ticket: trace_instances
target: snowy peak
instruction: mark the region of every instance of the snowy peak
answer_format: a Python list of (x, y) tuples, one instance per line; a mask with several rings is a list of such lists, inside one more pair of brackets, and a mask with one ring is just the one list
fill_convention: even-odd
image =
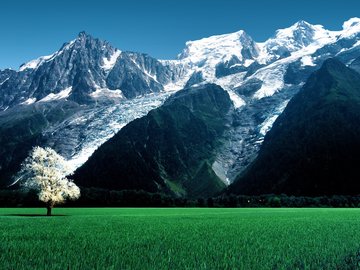
[(23, 71), (27, 69), (32, 69), (34, 70), (38, 68), (43, 64), (61, 56), (67, 58), (66, 61), (73, 60), (78, 57), (86, 58), (91, 57), (95, 57), (96, 60), (101, 59), (100, 62), (107, 69), (113, 64), (114, 60), (114, 54), (119, 54), (120, 51), (114, 48), (106, 41), (102, 41), (92, 36), (83, 31), (78, 34), (77, 38), (69, 42), (63, 44), (59, 50), (52, 54), (48, 56), (43, 56), (36, 59), (30, 61), (20, 66), (19, 71)]
[(299, 48), (300, 47), (308, 46), (313, 40), (316, 30), (314, 26), (304, 21), (300, 21), (288, 28), (282, 29), (276, 31), (275, 39), (280, 41), (284, 41), (285, 45), (287, 41), (287, 43), (291, 46), (287, 46), (290, 48), (294, 50)]
[[(103, 46), (103, 50), (105, 48), (114, 48), (106, 41), (104, 41), (94, 37), (84, 31), (80, 32), (74, 42), (75, 47), (81, 47), (85, 48), (89, 45), (92, 45), (93, 48), (95, 45), (99, 45)], [(98, 48), (101, 49), (101, 47)]]
[(195, 41), (190, 41), (186, 42), (186, 47), (183, 51), (177, 58), (181, 60), (186, 60), (194, 64), (198, 65), (209, 59), (221, 61), (220, 60), (227, 61), (233, 56), (237, 56), (240, 61), (245, 57), (242, 54), (242, 48), (252, 48), (251, 51), (254, 55), (257, 52), (255, 43), (250, 36), (246, 34), (242, 29), (240, 31), (233, 33), (221, 35), (217, 35), (205, 38)]
[(321, 25), (313, 25), (308, 23), (304, 21), (300, 21), (296, 23), (288, 28), (277, 30), (274, 37), (265, 42), (269, 44), (276, 43), (284, 46), (291, 51), (295, 51), (303, 48), (308, 46), (312, 44), (322, 44), (335, 42), (337, 40), (343, 38), (349, 38), (354, 35), (360, 33), (360, 18), (355, 17), (348, 20), (343, 23), (343, 30), (339, 31), (331, 31), (326, 29)]
[(343, 26), (343, 30), (341, 32), (341, 37), (348, 38), (355, 35), (360, 33), (360, 18), (355, 17), (350, 19), (349, 20), (344, 22)]
[(358, 27), (360, 24), (360, 18), (356, 17), (355, 17), (353, 18), (352, 18), (344, 22), (343, 26), (343, 30), (347, 30), (353, 27)]
[(83, 31), (79, 33), (76, 39), (72, 41), (67, 45), (66, 44), (65, 49), (71, 49), (95, 56), (97, 60), (98, 59), (100, 55), (104, 54), (104, 56), (108, 58), (108, 59), (118, 50), (109, 44), (109, 42), (101, 40), (97, 38), (95, 38)]
[(291, 26), (287, 28), (277, 30), (274, 36), (263, 43), (258, 43), (258, 45), (261, 49), (260, 56), (258, 60), (260, 63), (265, 64), (284, 58), (289, 57), (292, 53), (303, 49), (304, 48), (316, 43), (321, 44), (326, 44), (332, 42), (334, 38), (338, 33), (333, 31), (326, 30), (322, 25), (314, 25), (302, 20), (297, 22)]
[(39, 67), (42, 63), (50, 59), (55, 55), (53, 53), (52, 55), (39, 57), (40, 58), (35, 59), (23, 64), (19, 67), (19, 71), (23, 71), (27, 69), (35, 69)]
[(117, 60), (121, 53), (121, 50), (115, 48), (108, 43), (110, 42), (105, 41), (95, 38), (88, 34), (84, 30), (78, 34), (76, 39), (67, 45), (68, 48), (75, 50), (73, 55), (80, 53), (82, 59), (87, 59), (87, 56), (90, 56), (90, 60), (94, 59), (95, 61), (92, 65), (99, 65), (103, 70), (107, 72), (111, 70), (114, 66)]
[[(75, 39), (62, 45), (60, 49), (51, 55), (38, 58), (21, 66), (18, 73), (14, 76), (11, 84), (3, 83), (7, 77), (0, 81), (0, 86), (10, 93), (2, 105), (0, 101), (0, 108), (20, 104), (27, 105), (32, 101), (49, 101), (67, 98), (80, 104), (87, 104), (93, 102), (99, 102), (101, 95), (101, 101), (106, 103), (109, 96), (111, 102), (126, 98), (133, 98), (139, 95), (162, 91), (165, 85), (174, 81), (177, 77), (171, 69), (155, 59), (144, 54), (127, 52), (123, 52), (113, 47), (107, 42), (93, 37), (85, 32), (80, 32)], [(12, 91), (12, 85), (16, 85), (17, 91)]]
[(326, 30), (322, 25), (313, 25), (308, 23), (304, 21), (299, 21), (293, 25), (288, 28), (277, 30), (274, 38), (272, 38), (267, 41), (266, 42), (269, 48), (273, 49), (278, 46), (282, 46), (288, 49), (290, 52), (298, 50), (309, 45), (315, 41), (319, 38), (324, 37), (328, 37), (332, 35), (331, 31)]
[(92, 39), (92, 36), (88, 34), (84, 31), (80, 31), (82, 32), (79, 32), (78, 37), (78, 39), (83, 39), (84, 40), (89, 38)]
[(259, 53), (259, 49), (257, 45), (250, 36), (246, 34), (242, 29), (240, 31), (233, 33), (221, 35), (217, 35), (205, 38), (195, 41), (190, 41), (186, 42), (186, 46), (182, 53), (178, 57), (179, 61), (185, 66), (189, 66), (190, 76), (186, 86), (207, 82), (215, 82), (217, 78), (225, 76), (230, 74), (239, 72), (239, 69), (250, 66)]

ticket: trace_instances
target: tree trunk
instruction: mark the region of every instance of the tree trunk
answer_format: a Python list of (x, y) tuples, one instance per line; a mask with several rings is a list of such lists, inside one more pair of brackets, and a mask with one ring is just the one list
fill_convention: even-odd
[(51, 205), (47, 205), (47, 216), (51, 216), (51, 214), (53, 206)]

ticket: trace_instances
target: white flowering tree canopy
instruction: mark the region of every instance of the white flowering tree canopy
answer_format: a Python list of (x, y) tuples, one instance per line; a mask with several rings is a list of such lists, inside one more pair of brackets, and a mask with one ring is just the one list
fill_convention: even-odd
[(34, 147), (28, 156), (22, 164), (21, 170), (19, 173), (19, 177), (21, 182), (24, 187), (38, 190), (39, 200), (45, 202), (49, 207), (53, 207), (54, 205), (64, 203), (67, 199), (74, 200), (80, 197), (80, 190), (73, 182), (65, 177), (71, 173), (71, 169), (69, 166), (67, 161), (60, 155), (56, 153), (53, 149), (49, 148)]

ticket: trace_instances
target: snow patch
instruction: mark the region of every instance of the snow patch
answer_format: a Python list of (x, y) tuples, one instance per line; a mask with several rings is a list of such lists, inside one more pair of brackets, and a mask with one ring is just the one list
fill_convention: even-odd
[(346, 30), (347, 30), (353, 27), (358, 25), (359, 23), (360, 25), (360, 18), (356, 17), (352, 18), (351, 18), (343, 23), (343, 29)]
[(301, 58), (302, 67), (303, 66), (315, 66), (317, 65), (313, 63), (313, 60), (311, 56), (308, 55)]
[(262, 81), (262, 85), (260, 89), (255, 93), (253, 97), (256, 99), (260, 99), (268, 96), (272, 96), (275, 93), (280, 90), (284, 87), (284, 82), (283, 77), (285, 73), (286, 67), (286, 65), (281, 65), (276, 64), (272, 65), (269, 65), (268, 68), (261, 69), (251, 77), (256, 78)]
[(103, 97), (113, 98), (117, 98), (121, 99), (125, 98), (121, 90), (119, 89), (115, 90), (111, 90), (107, 88), (99, 88), (95, 90), (97, 91), (91, 93), (90, 96), (95, 99)]
[(226, 172), (222, 165), (217, 161), (215, 161), (212, 165), (212, 169), (217, 176), (221, 179), (226, 186), (229, 186), (230, 184), (229, 178), (226, 176)]
[[(140, 66), (135, 60), (131, 58), (131, 60), (137, 68), (143, 72), (146, 76), (151, 78), (155, 81), (158, 82), (156, 75), (156, 74), (154, 75), (150, 74), (145, 68)], [(148, 82), (149, 84), (149, 81)]]
[(164, 91), (176, 91), (180, 90), (184, 88), (187, 82), (190, 78), (192, 73), (188, 73), (181, 78), (176, 81), (172, 82), (169, 83), (163, 86), (164, 87)]
[(263, 122), (261, 127), (260, 130), (260, 134), (264, 136), (266, 135), (266, 134), (271, 128), (276, 119), (277, 119), (278, 115), (274, 115), (268, 118)]
[(230, 91), (240, 85), (244, 80), (244, 78), (246, 74), (246, 72), (242, 72), (234, 74), (233, 74), (216, 79), (215, 83), (219, 85), (224, 89), (228, 91), (230, 90)]
[(43, 56), (37, 59), (32, 60), (27, 63), (20, 66), (19, 71), (23, 71), (27, 69), (37, 69), (40, 65), (49, 60), (53, 58), (56, 53), (54, 53), (54, 54), (46, 56)]
[[(341, 49), (339, 53), (337, 55), (347, 51), (349, 51), (359, 46), (360, 46), (360, 40), (358, 40), (353, 46), (349, 48), (345, 48)], [(355, 60), (354, 58), (353, 60)]]
[(108, 58), (104, 57), (103, 60), (103, 65), (101, 67), (106, 71), (111, 70), (114, 66), (115, 65), (118, 58), (121, 54), (121, 51), (116, 49), (114, 53)]
[(360, 32), (360, 18), (354, 17), (356, 18), (352, 18), (345, 22), (344, 21), (343, 27), (343, 31), (342, 29), (340, 38), (348, 38)]
[(232, 101), (234, 106), (236, 109), (241, 107), (247, 104), (246, 103), (246, 102), (233, 91), (227, 91), (231, 100)]
[(183, 89), (186, 84), (187, 80), (188, 82), (189, 77), (185, 78), (187, 79), (182, 79), (175, 82), (171, 82), (165, 85), (164, 86), (164, 90), (167, 91), (179, 90)]
[(37, 99), (35, 98), (30, 98), (25, 101), (19, 104), (25, 105), (29, 105), (35, 103)]
[(284, 110), (286, 107), (289, 101), (290, 100), (286, 100), (274, 111), (273, 115), (272, 115), (265, 119), (265, 121), (261, 124), (259, 133), (263, 136), (265, 136), (268, 131), (270, 130), (273, 125), (275, 121)]
[(63, 90), (58, 93), (54, 94), (55, 93), (51, 93), (39, 101), (40, 102), (47, 102), (57, 100), (68, 98), (72, 90), (72, 87), (69, 87)]
[(251, 64), (255, 62), (254, 60), (250, 59), (246, 59), (243, 65), (245, 67), (249, 67)]
[(75, 39), (71, 41), (64, 46), (61, 50), (62, 51), (57, 52), (56, 54), (58, 55), (62, 53), (63, 53), (63, 51), (67, 50), (71, 48), (72, 48), (73, 44), (75, 43), (77, 39)]
[(0, 81), (0, 85), (3, 85), (7, 80), (8, 82), (9, 78), (7, 78), (1, 82)]

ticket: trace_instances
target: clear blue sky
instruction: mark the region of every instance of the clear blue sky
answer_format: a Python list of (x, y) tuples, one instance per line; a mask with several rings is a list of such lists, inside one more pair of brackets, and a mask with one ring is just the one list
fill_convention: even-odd
[(157, 58), (172, 59), (182, 50), (187, 40), (193, 40), (212, 35), (232, 32), (243, 29), (257, 41), (263, 41), (274, 34), (275, 29), (287, 27), (299, 20), (303, 19), (314, 24), (323, 24), (327, 29), (337, 30), (341, 28), (342, 22), (352, 17), (360, 17), (360, 0), (354, 0), (254, 0), (120, 0), (116, 1), (108, 0), (87, 1), (73, 0), (2, 0), (0, 4), (0, 68), (10, 67), (16, 69), (20, 64), (43, 55), (50, 54), (59, 49), (62, 44), (75, 38), (80, 31), (84, 30), (95, 37), (107, 40), (116, 47), (122, 50), (129, 50), (147, 53)]

